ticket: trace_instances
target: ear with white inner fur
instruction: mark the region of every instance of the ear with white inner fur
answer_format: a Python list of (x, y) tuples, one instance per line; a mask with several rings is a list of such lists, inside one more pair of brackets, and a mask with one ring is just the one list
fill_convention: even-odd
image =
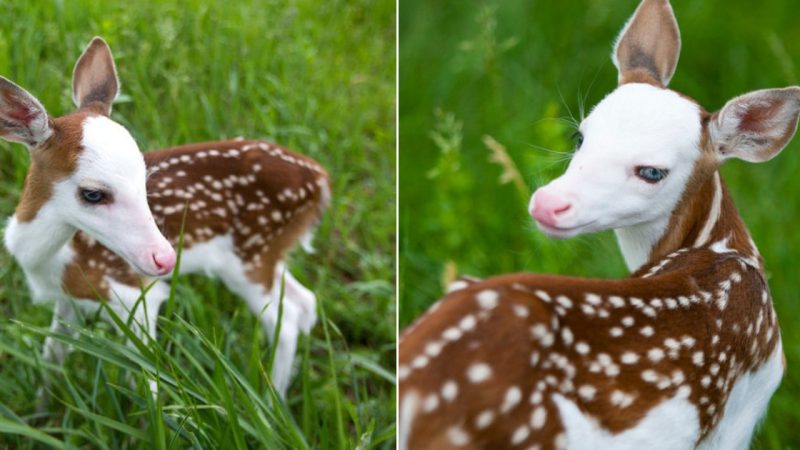
[(0, 77), (0, 137), (7, 140), (23, 143), (31, 148), (38, 146), (49, 138), (52, 133), (50, 122), (47, 112), (37, 99), (20, 87), (5, 78)]
[(110, 115), (112, 104), (118, 93), (119, 83), (112, 55), (109, 46), (101, 37), (95, 37), (87, 47), (77, 62), (73, 74), (73, 101), (79, 109), (91, 108), (107, 116)]
[(671, 6), (668, 0), (643, 0), (629, 21), (624, 27), (617, 39), (612, 57), (613, 61), (619, 72), (618, 83), (653, 81), (665, 88), (674, 74), (680, 51), (681, 42), (678, 26)]
[(769, 160), (778, 154), (794, 135), (797, 129), (800, 112), (800, 86), (781, 89), (758, 90), (732, 99), (718, 112), (713, 115), (709, 124), (709, 134), (711, 141), (721, 160), (737, 158), (752, 162), (761, 162)]

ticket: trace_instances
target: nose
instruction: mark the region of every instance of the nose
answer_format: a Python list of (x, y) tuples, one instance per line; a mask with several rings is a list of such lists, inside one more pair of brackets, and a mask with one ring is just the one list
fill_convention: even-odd
[(166, 249), (155, 251), (152, 255), (152, 259), (154, 264), (157, 269), (159, 275), (164, 275), (170, 272), (174, 268), (176, 261), (176, 255), (174, 250), (169, 245)]
[(539, 189), (534, 195), (533, 206), (530, 212), (536, 221), (540, 223), (555, 228), (557, 219), (572, 208), (572, 204), (564, 197), (545, 189)]

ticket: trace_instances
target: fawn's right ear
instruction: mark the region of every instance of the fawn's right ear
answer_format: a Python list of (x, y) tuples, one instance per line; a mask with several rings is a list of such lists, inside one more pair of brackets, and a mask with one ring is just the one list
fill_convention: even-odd
[(46, 111), (39, 101), (26, 91), (4, 77), (0, 77), (0, 137), (7, 140), (23, 143), (30, 148), (34, 148), (48, 139), (52, 133), (51, 123)]
[(642, 0), (640, 5), (624, 27), (617, 39), (612, 57), (613, 61), (619, 72), (618, 80), (620, 84), (631, 82), (648, 82), (666, 87), (674, 74), (679, 56), (681, 44), (679, 29), (671, 6), (668, 0)]
[(119, 87), (119, 83), (111, 51), (107, 43), (101, 37), (94, 37), (76, 63), (73, 74), (73, 100), (78, 109), (92, 109), (106, 116), (110, 115), (113, 102), (117, 95)]

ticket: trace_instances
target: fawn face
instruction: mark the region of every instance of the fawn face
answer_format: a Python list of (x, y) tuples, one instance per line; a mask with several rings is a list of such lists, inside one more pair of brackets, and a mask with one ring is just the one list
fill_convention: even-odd
[(679, 200), (694, 166), (700, 155), (701, 120), (700, 107), (671, 91), (646, 84), (626, 84), (618, 88), (597, 105), (581, 124), (578, 133), (578, 147), (565, 173), (536, 192), (531, 201), (531, 211), (539, 226), (546, 233), (556, 237), (567, 237), (582, 233), (631, 226), (669, 216)]
[(713, 176), (721, 163), (733, 157), (755, 162), (771, 159), (787, 144), (796, 130), (800, 105), (800, 87), (758, 91), (732, 99), (718, 113), (708, 114), (694, 101), (666, 88), (676, 68), (680, 47), (680, 38), (675, 18), (668, 0), (644, 0), (619, 36), (612, 58), (619, 71), (620, 86), (599, 103), (579, 126), (578, 147), (565, 173), (533, 194), (529, 208), (540, 229), (552, 237), (568, 237), (588, 232), (639, 227), (654, 239), (661, 235), (681, 200), (699, 194), (706, 177)]
[(39, 220), (68, 225), (84, 232), (121, 256), (141, 272), (152, 276), (168, 274), (175, 264), (175, 252), (156, 226), (148, 205), (145, 186), (146, 170), (143, 156), (134, 140), (126, 129), (109, 118), (112, 102), (119, 89), (111, 52), (103, 40), (95, 38), (76, 64), (73, 82), (73, 96), (79, 111), (53, 120), (38, 101), (23, 89), (0, 76), (0, 137), (26, 144), (31, 152), (31, 167), (15, 218), (21, 223)]

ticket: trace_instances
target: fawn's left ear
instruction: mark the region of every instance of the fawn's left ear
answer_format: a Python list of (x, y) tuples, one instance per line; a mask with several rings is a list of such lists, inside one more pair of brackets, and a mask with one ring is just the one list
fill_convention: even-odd
[(708, 127), (711, 142), (720, 159), (738, 158), (751, 162), (762, 162), (772, 159), (787, 145), (796, 132), (800, 113), (800, 86), (781, 89), (758, 90), (732, 99), (718, 112), (711, 117)]
[(107, 116), (111, 113), (112, 104), (118, 93), (119, 84), (113, 59), (110, 49), (106, 42), (101, 37), (95, 37), (87, 47), (75, 65), (73, 76), (73, 101), (79, 109), (89, 108)]
[(666, 87), (674, 74), (680, 51), (681, 42), (678, 26), (671, 6), (668, 0), (643, 0), (629, 21), (624, 27), (617, 39), (612, 57), (613, 61), (619, 72), (618, 78), (619, 84), (634, 82), (647, 82)]

